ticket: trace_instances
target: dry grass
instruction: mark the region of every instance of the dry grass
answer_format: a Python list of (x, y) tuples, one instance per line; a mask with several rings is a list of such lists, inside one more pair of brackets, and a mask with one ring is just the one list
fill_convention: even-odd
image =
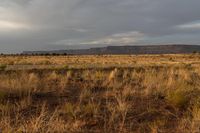
[(182, 133), (199, 132), (200, 124), (200, 55), (156, 55), (134, 56), (110, 56), (105, 56), (52, 56), (46, 57), (30, 56), (0, 57), (0, 64), (4, 64), (0, 68), (0, 131), (5, 132), (73, 132), (99, 132), (147, 133), (171, 132)]

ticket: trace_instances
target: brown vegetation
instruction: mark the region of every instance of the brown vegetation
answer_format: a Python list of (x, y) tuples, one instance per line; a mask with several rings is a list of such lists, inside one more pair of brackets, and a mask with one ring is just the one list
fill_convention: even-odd
[(68, 56), (44, 57), (30, 56), (0, 57), (0, 94), (0, 130), (4, 132), (82, 132), (114, 132), (150, 133), (169, 132), (182, 133), (199, 132), (200, 124), (200, 55), (164, 55), (128, 56), (111, 56)]

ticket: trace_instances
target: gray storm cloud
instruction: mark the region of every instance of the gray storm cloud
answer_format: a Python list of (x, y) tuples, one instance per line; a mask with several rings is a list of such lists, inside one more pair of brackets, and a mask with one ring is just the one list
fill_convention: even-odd
[(163, 43), (199, 43), (200, 29), (200, 7), (199, 9), (200, 1), (198, 0), (0, 0), (0, 52), (19, 52), (23, 50), (30, 50), (51, 49), (49, 48), (60, 49), (62, 45), (67, 48), (82, 48), (92, 46), (121, 45), (125, 45)]

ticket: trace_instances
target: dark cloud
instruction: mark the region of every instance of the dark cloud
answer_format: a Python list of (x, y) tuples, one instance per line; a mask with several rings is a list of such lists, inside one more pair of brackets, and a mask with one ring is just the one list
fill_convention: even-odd
[(82, 48), (90, 46), (101, 46), (114, 44), (115, 45), (139, 44), (166, 43), (177, 43), (181, 42), (186, 43), (196, 43), (200, 42), (199, 36), (200, 34), (200, 15), (199, 0), (1, 0), (0, 5), (0, 52), (5, 51), (18, 52), (23, 50), (46, 49), (51, 47), (59, 49), (59, 46), (75, 47), (79, 46)]

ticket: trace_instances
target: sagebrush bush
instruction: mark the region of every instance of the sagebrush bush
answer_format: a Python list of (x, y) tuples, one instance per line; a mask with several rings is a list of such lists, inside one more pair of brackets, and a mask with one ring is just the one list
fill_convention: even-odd
[(5, 70), (7, 66), (8, 65), (2, 64), (0, 66), (0, 70)]

